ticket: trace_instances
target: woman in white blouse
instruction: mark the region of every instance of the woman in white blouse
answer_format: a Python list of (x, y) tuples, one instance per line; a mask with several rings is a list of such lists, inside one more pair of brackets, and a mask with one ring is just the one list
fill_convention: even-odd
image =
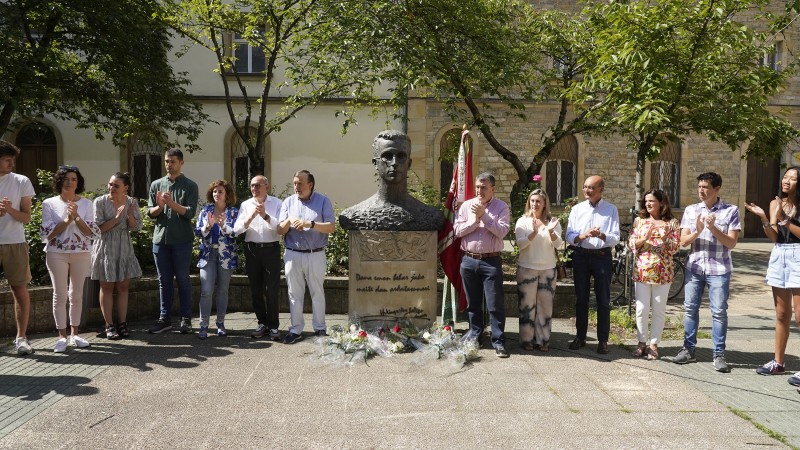
[(531, 351), (537, 346), (541, 352), (549, 352), (553, 303), (556, 287), (556, 250), (563, 242), (561, 235), (562, 230), (558, 219), (550, 214), (548, 195), (541, 189), (536, 189), (529, 194), (525, 207), (524, 215), (517, 220), (515, 227), (516, 242), (520, 250), (518, 259), (517, 278), (519, 305), (519, 338), (523, 350)]
[[(93, 202), (78, 195), (84, 191), (84, 179), (77, 167), (71, 166), (61, 166), (53, 176), (52, 185), (57, 195), (42, 202), (42, 214), (41, 237), (45, 243), (46, 263), (50, 276), (53, 289), (53, 313), (59, 337), (54, 347), (56, 353), (64, 352), (69, 345), (81, 348), (90, 346), (89, 342), (78, 335), (83, 303), (83, 284), (89, 273), (92, 245), (92, 240), (99, 235), (99, 230), (94, 221)], [(71, 334), (68, 340), (67, 329), (67, 309), (69, 313), (69, 323)]]

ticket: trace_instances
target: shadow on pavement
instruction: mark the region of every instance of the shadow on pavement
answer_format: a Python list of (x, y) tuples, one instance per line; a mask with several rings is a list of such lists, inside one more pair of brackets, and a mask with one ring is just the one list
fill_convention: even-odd
[(41, 376), (19, 375), (0, 375), (0, 396), (17, 397), (25, 401), (35, 401), (40, 400), (52, 392), (66, 396), (74, 396), (93, 395), (98, 393), (98, 389), (94, 387), (84, 385), (91, 382), (90, 378), (79, 376)]

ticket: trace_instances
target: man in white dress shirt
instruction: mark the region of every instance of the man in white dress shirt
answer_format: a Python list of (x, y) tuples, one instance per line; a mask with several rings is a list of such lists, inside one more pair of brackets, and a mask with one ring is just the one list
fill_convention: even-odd
[(250, 284), (252, 303), (258, 322), (256, 330), (250, 336), (254, 338), (261, 338), (267, 335), (274, 340), (279, 340), (278, 297), (281, 265), (282, 265), (279, 240), (280, 236), (277, 231), (279, 214), (282, 204), (281, 200), (269, 195), (270, 183), (266, 176), (258, 175), (250, 181), (251, 198), (242, 202), (234, 228), (235, 235), (245, 233), (245, 247), (246, 269)]

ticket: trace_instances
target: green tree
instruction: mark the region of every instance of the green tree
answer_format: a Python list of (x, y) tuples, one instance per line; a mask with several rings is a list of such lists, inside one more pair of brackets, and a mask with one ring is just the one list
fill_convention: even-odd
[(161, 2), (154, 0), (73, 0), (65, 1), (43, 0), (10, 0), (0, 2), (0, 77), (0, 136), (13, 126), (14, 120), (34, 118), (49, 114), (61, 119), (74, 120), (80, 128), (93, 128), (98, 140), (110, 133), (116, 144), (130, 133), (139, 132), (147, 139), (161, 139), (164, 131), (171, 130), (193, 142), (197, 137), (206, 118), (186, 90), (189, 83), (184, 74), (176, 74), (169, 63), (170, 49), (168, 27), (162, 20), (163, 14)]
[[(427, 96), (441, 102), (445, 111), (454, 121), (478, 128), (491, 147), (515, 169), (517, 180), (512, 188), (512, 203), (529, 185), (533, 175), (538, 174), (558, 140), (566, 136), (590, 131), (592, 127), (583, 114), (573, 115), (569, 101), (562, 93), (583, 70), (584, 59), (579, 57), (587, 40), (585, 25), (579, 20), (561, 11), (536, 11), (528, 2), (516, 0), (465, 0), (379, 1), (359, 0), (358, 16), (340, 19), (360, 23), (350, 28), (371, 31), (371, 48), (385, 69), (383, 76), (396, 84), (393, 92), (396, 104), (403, 104), (409, 95)], [(558, 112), (547, 127), (532, 161), (527, 165), (521, 157), (529, 149), (512, 149), (495, 135), (494, 130), (509, 116), (526, 118), (526, 106), (538, 102), (558, 103)]]
[[(376, 81), (369, 58), (363, 58), (362, 47), (347, 39), (340, 23), (334, 19), (340, 11), (353, 9), (351, 3), (326, 0), (183, 0), (175, 3), (171, 22), (193, 45), (199, 45), (213, 52), (217, 62), (212, 69), (218, 74), (223, 87), (227, 112), (236, 133), (248, 148), (251, 175), (265, 173), (264, 144), (266, 136), (281, 129), (282, 125), (306, 108), (330, 99), (341, 99), (344, 106), (337, 114), (343, 118), (345, 128), (355, 122), (353, 114), (361, 101), (373, 102), (373, 86)], [(256, 54), (264, 55), (263, 69), (245, 72), (237, 68), (237, 50), (243, 46), (250, 46)], [(348, 32), (350, 36), (361, 37), (357, 32)]]
[[(636, 200), (641, 200), (645, 160), (656, 158), (668, 139), (699, 133), (726, 144), (733, 150), (749, 140), (748, 155), (778, 158), (786, 144), (799, 138), (798, 129), (769, 106), (769, 100), (795, 72), (796, 62), (775, 69), (763, 64), (764, 55), (771, 51), (779, 28), (791, 23), (786, 14), (774, 16), (761, 11), (771, 3), (766, 0), (635, 0), (624, 2), (597, 2), (585, 10), (593, 40), (583, 58), (592, 63), (582, 80), (571, 87), (570, 98), (607, 131), (626, 135), (637, 154), (636, 177)], [(757, 31), (746, 23), (760, 24), (762, 31)]]

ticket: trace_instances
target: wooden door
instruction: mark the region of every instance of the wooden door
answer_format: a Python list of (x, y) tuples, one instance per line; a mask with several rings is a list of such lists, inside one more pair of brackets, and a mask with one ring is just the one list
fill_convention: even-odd
[(37, 169), (43, 169), (54, 173), (57, 169), (57, 142), (54, 134), (52, 130), (44, 124), (37, 123), (33, 123), (24, 127), (17, 135), (16, 144), (20, 149), (20, 155), (16, 160), (15, 172), (27, 176), (31, 181), (37, 193), (44, 191), (49, 191), (49, 185), (41, 186), (38, 184)]
[[(763, 163), (756, 158), (749, 157), (747, 164), (747, 171), (745, 201), (754, 203), (768, 211), (770, 201), (779, 193), (780, 173), (780, 165), (778, 160), (769, 160)], [(744, 213), (744, 238), (765, 238), (760, 218), (751, 213)]]

